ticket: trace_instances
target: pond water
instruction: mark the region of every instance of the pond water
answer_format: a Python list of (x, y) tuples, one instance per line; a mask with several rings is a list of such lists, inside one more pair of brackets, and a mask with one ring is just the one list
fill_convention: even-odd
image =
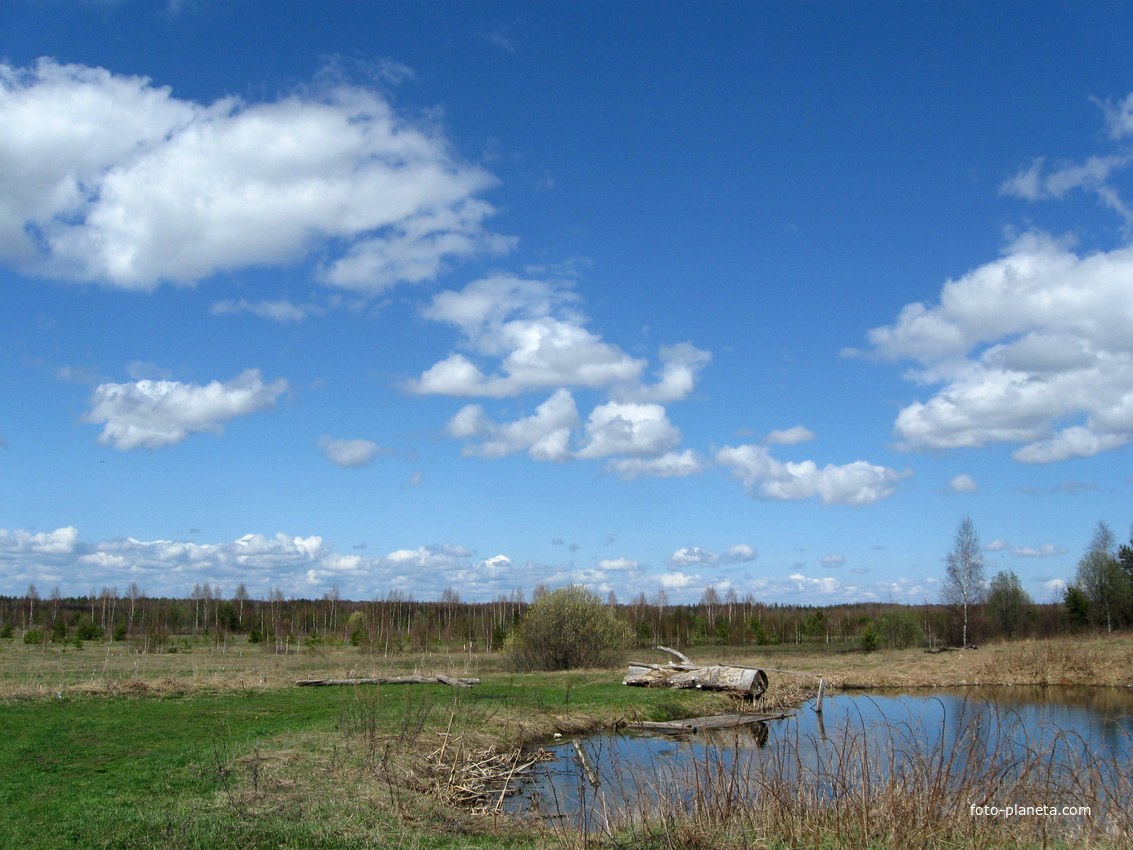
[(802, 789), (820, 799), (862, 791), (892, 778), (915, 793), (930, 795), (957, 789), (985, 800), (1042, 793), (1042, 801), (1075, 802), (1087, 797), (1098, 807), (1129, 806), (1129, 766), (1133, 761), (1133, 688), (1009, 687), (827, 693), (822, 714), (815, 713), (812, 701), (788, 718), (745, 727), (679, 736), (639, 732), (603, 733), (543, 745), (555, 758), (538, 764), (531, 779), (505, 804), (510, 812), (547, 818), (583, 829), (594, 829), (663, 803), (680, 809), (726, 785), (727, 793), (754, 799), (776, 783)]

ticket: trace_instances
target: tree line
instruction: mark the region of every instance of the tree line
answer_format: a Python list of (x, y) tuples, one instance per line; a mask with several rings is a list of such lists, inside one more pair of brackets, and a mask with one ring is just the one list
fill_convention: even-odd
[[(628, 626), (632, 641), (641, 646), (820, 644), (857, 645), (865, 650), (965, 644), (1001, 637), (1048, 637), (1091, 629), (1108, 633), (1133, 626), (1133, 541), (1119, 545), (1110, 527), (1100, 521), (1061, 601), (1037, 604), (1012, 570), (1001, 570), (987, 582), (978, 534), (970, 517), (963, 518), (947, 556), (941, 599), (916, 605), (871, 602), (815, 606), (759, 602), (753, 595), (707, 586), (696, 604), (671, 604), (664, 589), (620, 603), (611, 591), (604, 604)], [(423, 652), (442, 647), (470, 652), (500, 650), (521, 624), (529, 605), (521, 589), (487, 602), (465, 602), (456, 588), (446, 588), (437, 601), (423, 601), (396, 589), (369, 601), (343, 600), (336, 587), (318, 599), (288, 598), (276, 587), (263, 599), (253, 598), (242, 583), (229, 595), (218, 585), (197, 583), (186, 598), (149, 597), (135, 581), (122, 592), (111, 586), (80, 597), (64, 597), (57, 586), (44, 599), (33, 584), (22, 597), (0, 596), (0, 638), (14, 639), (19, 628), (26, 643), (65, 647), (93, 641), (125, 641), (137, 652), (177, 650), (180, 642), (206, 639), (222, 650), (237, 636), (270, 652), (290, 652), (327, 643), (348, 643), (367, 653)], [(549, 587), (536, 586), (533, 602), (550, 593)]]
[[(970, 516), (965, 516), (958, 527), (953, 544), (945, 559), (946, 567), (942, 598), (960, 624), (959, 645), (968, 645), (975, 635), (1011, 637), (1028, 629), (1035, 617), (1037, 608), (1016, 574), (1010, 570), (1001, 570), (987, 583), (984, 576), (984, 561), (978, 535)], [(1078, 563), (1074, 580), (1067, 584), (1060, 604), (1061, 624), (1065, 631), (1080, 632), (1090, 629), (1110, 633), (1133, 626), (1133, 531), (1129, 544), (1119, 544), (1113, 530), (1103, 521), (1099, 521), (1084, 555)]]
[[(519, 589), (489, 602), (466, 602), (450, 587), (435, 601), (418, 600), (396, 590), (369, 601), (344, 600), (335, 590), (318, 599), (288, 598), (276, 588), (263, 599), (252, 598), (241, 584), (231, 595), (205, 583), (184, 598), (150, 597), (134, 584), (124, 594), (112, 587), (80, 597), (64, 597), (56, 589), (43, 599), (33, 585), (23, 597), (0, 596), (0, 637), (15, 638), (19, 629), (25, 641), (50, 650), (100, 641), (122, 641), (139, 653), (174, 651), (188, 643), (205, 641), (222, 651), (236, 638), (259, 646), (265, 652), (293, 652), (331, 644), (352, 644), (362, 652), (385, 655), (441, 649), (471, 652), (497, 652), (518, 628), (531, 604)], [(621, 603), (611, 593), (603, 603), (626, 624), (637, 646), (755, 645), (798, 644), (859, 645), (866, 649), (957, 644), (964, 622), (958, 608), (946, 601), (907, 605), (874, 602), (815, 606), (758, 602), (752, 595), (708, 586), (696, 604), (671, 604), (663, 591)], [(991, 593), (970, 602), (967, 619), (968, 640), (1008, 636), (1049, 637), (1082, 628), (1069, 600), (1035, 605), (1023, 591), (1008, 617), (996, 577)], [(1105, 612), (1102, 606), (1087, 605), (1087, 627)], [(1109, 623), (1114, 629), (1125, 623), (1111, 610)], [(547, 593), (547, 588), (537, 588), (534, 600)]]

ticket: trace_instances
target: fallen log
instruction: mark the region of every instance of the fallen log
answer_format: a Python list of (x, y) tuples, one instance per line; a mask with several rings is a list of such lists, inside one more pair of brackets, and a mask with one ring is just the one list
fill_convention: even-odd
[(445, 684), (457, 687), (468, 687), (480, 683), (480, 678), (454, 678), (441, 674), (433, 676), (422, 676), (416, 675), (392, 677), (380, 677), (333, 679), (314, 679), (300, 680), (296, 682), (296, 686), (327, 686), (377, 684)]
[(630, 662), (628, 671), (623, 680), (624, 685), (651, 687), (690, 688), (736, 692), (754, 700), (762, 695), (768, 687), (768, 677), (762, 669), (732, 665), (696, 666), (685, 656), (673, 650), (663, 647), (657, 648), (675, 655), (681, 660), (664, 666), (640, 662)]
[(791, 715), (781, 713), (771, 714), (739, 713), (709, 716), (670, 721), (640, 721), (627, 724), (627, 728), (655, 731), (677, 734), (714, 729), (731, 728), (749, 725), (760, 722), (787, 718)]

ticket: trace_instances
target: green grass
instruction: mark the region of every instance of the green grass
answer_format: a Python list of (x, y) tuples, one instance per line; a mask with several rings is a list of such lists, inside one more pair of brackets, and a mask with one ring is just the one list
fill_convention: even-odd
[(0, 801), (7, 816), (0, 822), (0, 847), (228, 846), (216, 827), (230, 827), (234, 812), (218, 804), (228, 759), (236, 753), (271, 746), (304, 729), (333, 724), (344, 694), (312, 695), (297, 691), (258, 692), (159, 698), (91, 698), (6, 701), (0, 714), (0, 773), (4, 778)]
[(624, 688), (612, 674), (501, 675), (467, 692), (432, 685), (199, 691), (177, 696), (72, 696), (0, 700), (0, 846), (21, 848), (96, 847), (242, 848), (481, 847), (531, 846), (531, 837), (470, 819), (383, 780), (378, 762), (415, 758), (436, 745), (446, 728), (469, 739), (522, 741), (544, 737), (589, 719), (609, 721), (617, 717), (715, 711), (718, 697)]

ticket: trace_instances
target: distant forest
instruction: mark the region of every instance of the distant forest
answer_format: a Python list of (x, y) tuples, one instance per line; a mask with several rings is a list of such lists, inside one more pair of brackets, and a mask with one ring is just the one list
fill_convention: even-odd
[[(136, 652), (168, 652), (204, 640), (223, 650), (234, 638), (261, 646), (265, 652), (294, 652), (330, 644), (357, 646), (361, 653), (385, 654), (455, 648), (470, 653), (500, 650), (529, 605), (521, 590), (488, 602), (464, 602), (456, 590), (447, 588), (438, 601), (422, 601), (395, 590), (371, 601), (343, 601), (335, 590), (318, 599), (287, 598), (276, 588), (263, 600), (252, 598), (242, 584), (230, 596), (208, 583), (196, 586), (188, 598), (150, 598), (135, 583), (124, 594), (112, 587), (84, 597), (62, 597), (57, 589), (43, 599), (33, 585), (23, 597), (0, 596), (0, 638), (63, 648), (99, 641), (122, 641)], [(610, 594), (605, 602), (630, 624), (640, 646), (822, 644), (856, 645), (864, 649), (957, 645), (961, 639), (960, 608), (943, 604), (856, 603), (821, 606), (770, 604), (707, 587), (697, 604), (669, 604), (663, 591), (650, 599), (643, 593), (626, 605)], [(1034, 604), (1027, 598), (1007, 612), (993, 600), (974, 605), (969, 613), (969, 643), (1004, 637), (1050, 637), (1096, 626), (1073, 613), (1064, 603)], [(540, 585), (533, 597), (548, 591)]]

